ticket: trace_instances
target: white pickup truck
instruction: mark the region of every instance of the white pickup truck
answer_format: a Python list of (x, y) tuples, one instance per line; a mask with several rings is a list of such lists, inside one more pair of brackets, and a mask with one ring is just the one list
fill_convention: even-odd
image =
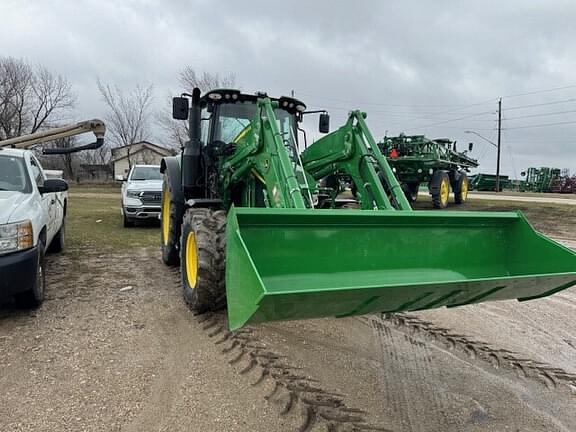
[(66, 212), (68, 197), (67, 193), (68, 185), (64, 180), (50, 177), (50, 172), (44, 171), (32, 151), (0, 147), (0, 300), (13, 296), (18, 304), (25, 307), (38, 307), (44, 299), (45, 281), (45, 251), (50, 250), (58, 253), (64, 246)]
[(162, 176), (159, 165), (134, 165), (131, 169), (127, 177), (118, 176), (116, 180), (124, 182), (122, 186), (122, 205), (123, 227), (133, 227), (136, 220), (158, 220), (160, 215), (162, 192)]

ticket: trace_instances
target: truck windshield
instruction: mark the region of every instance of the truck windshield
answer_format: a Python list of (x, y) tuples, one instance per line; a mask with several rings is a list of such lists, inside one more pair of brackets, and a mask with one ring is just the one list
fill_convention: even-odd
[(0, 191), (13, 191), (27, 193), (31, 191), (30, 185), (23, 157), (19, 157), (4, 155), (0, 155)]
[(142, 166), (140, 167), (135, 167), (132, 173), (130, 180), (140, 181), (149, 180), (162, 180), (162, 176), (160, 172), (160, 166)]

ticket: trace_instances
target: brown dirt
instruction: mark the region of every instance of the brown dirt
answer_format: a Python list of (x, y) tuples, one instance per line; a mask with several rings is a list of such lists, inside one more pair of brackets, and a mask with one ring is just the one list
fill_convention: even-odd
[(295, 428), (293, 419), (280, 418), (275, 407), (262, 398), (262, 390), (254, 388), (234, 371), (183, 303), (177, 286), (178, 276), (161, 264), (156, 250), (144, 249), (133, 254), (87, 255), (85, 251), (49, 257), (48, 299), (41, 309), (31, 312), (3, 309), (0, 313), (0, 431), (202, 431), (289, 430)]

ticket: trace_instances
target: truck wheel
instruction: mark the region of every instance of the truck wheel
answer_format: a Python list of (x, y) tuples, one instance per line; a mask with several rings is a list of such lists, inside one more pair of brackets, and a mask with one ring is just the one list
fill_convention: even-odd
[(36, 272), (36, 278), (33, 287), (26, 291), (15, 296), (15, 301), (18, 306), (24, 308), (37, 308), (43, 303), (45, 295), (45, 247), (43, 241), (39, 239), (38, 246), (38, 258)]
[(225, 212), (198, 208), (200, 209), (188, 209), (183, 217), (180, 256), (180, 266), (182, 278), (184, 299), (194, 311), (201, 313), (220, 309), (225, 306), (225, 242), (226, 216)]
[(51, 252), (58, 253), (63, 251), (65, 247), (65, 219), (63, 218), (61, 227), (53, 239), (50, 245), (49, 250)]
[(402, 183), (402, 189), (407, 199), (410, 203), (412, 203), (416, 202), (418, 195), (419, 187), (419, 183)]
[(184, 211), (184, 203), (176, 200), (172, 200), (173, 194), (167, 174), (164, 174), (161, 213), (161, 241), (162, 259), (165, 264), (171, 266), (176, 266), (179, 262), (179, 243), (181, 228), (182, 215)]
[(461, 204), (466, 202), (468, 194), (469, 186), (468, 179), (466, 173), (461, 173), (456, 183), (456, 188), (454, 188), (454, 196), (456, 204)]
[(449, 198), (450, 184), (450, 180), (448, 174), (444, 171), (438, 170), (440, 171), (435, 171), (430, 182), (430, 192), (432, 196), (433, 206), (438, 209), (443, 209), (447, 207)]
[(130, 219), (124, 214), (123, 217), (123, 227), (126, 228), (134, 227), (134, 221)]

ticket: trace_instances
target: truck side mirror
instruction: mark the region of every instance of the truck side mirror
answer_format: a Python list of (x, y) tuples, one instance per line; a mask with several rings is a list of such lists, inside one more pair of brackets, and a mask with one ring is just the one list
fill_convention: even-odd
[(172, 101), (173, 105), (173, 111), (172, 115), (173, 119), (180, 120), (187, 120), (189, 112), (189, 103), (188, 98), (184, 97), (174, 97)]
[(330, 118), (329, 114), (325, 113), (321, 113), (319, 117), (319, 132), (322, 133), (329, 133), (330, 129)]
[(39, 192), (42, 194), (48, 193), (63, 192), (68, 190), (68, 183), (61, 179), (46, 179), (43, 184), (43, 185), (39, 187)]
[(468, 145), (468, 150), (471, 152), (473, 148), (473, 144), (471, 141)]

